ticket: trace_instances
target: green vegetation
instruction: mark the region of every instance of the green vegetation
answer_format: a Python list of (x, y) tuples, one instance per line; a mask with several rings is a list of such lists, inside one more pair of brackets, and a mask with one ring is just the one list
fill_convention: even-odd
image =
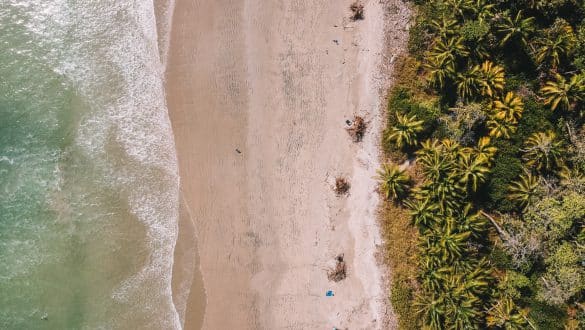
[(396, 165), (394, 164), (383, 164), (381, 170), (378, 170), (378, 178), (381, 183), (380, 186), (381, 191), (385, 197), (389, 200), (398, 200), (405, 196), (407, 192), (409, 185), (410, 179), (407, 174)]
[[(388, 200), (383, 217), (389, 262), (394, 271), (391, 300), (399, 316), (399, 327), (405, 329), (585, 329), (585, 72), (585, 2), (570, 0), (491, 0), (414, 0), (418, 14), (410, 31), (409, 53), (396, 63), (397, 81), (389, 95), (388, 127), (382, 140), (388, 160), (379, 172), (380, 190)], [(406, 158), (411, 161), (399, 167)]]

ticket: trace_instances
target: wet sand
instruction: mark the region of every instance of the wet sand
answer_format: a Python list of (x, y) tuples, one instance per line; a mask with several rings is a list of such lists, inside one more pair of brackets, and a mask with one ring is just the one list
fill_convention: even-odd
[[(189, 276), (189, 270), (201, 270), (204, 292), (196, 271), (191, 291), (186, 294), (185, 281), (175, 281), (175, 301), (179, 308), (186, 306), (185, 329), (229, 329), (325, 329), (334, 327), (356, 329), (395, 328), (383, 277), (389, 271), (375, 259), (381, 242), (376, 217), (378, 198), (374, 176), (379, 164), (379, 134), (383, 120), (383, 92), (388, 83), (392, 59), (405, 43), (408, 11), (400, 0), (366, 1), (365, 21), (350, 22), (349, 1), (177, 0), (173, 20), (167, 68), (167, 100), (174, 131), (180, 169), (183, 205), (174, 277)], [(370, 126), (362, 142), (354, 143), (344, 128), (354, 115), (364, 115)], [(327, 280), (327, 270), (333, 267), (338, 254), (344, 254), (348, 267), (348, 278), (337, 283)], [(352, 182), (349, 196), (338, 197), (332, 189), (336, 176), (344, 175)], [(335, 297), (325, 297), (326, 290), (334, 290)]]

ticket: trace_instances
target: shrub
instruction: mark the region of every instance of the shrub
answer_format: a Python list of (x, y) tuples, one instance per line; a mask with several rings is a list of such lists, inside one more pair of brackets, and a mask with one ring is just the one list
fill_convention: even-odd
[(415, 227), (411, 226), (411, 219), (407, 210), (399, 207), (391, 203), (387, 203), (382, 210), (381, 225), (385, 248), (384, 260), (389, 266), (392, 271), (392, 285), (390, 295), (391, 302), (398, 316), (398, 321), (401, 329), (414, 330), (421, 329), (416, 319), (420, 316), (414, 312), (413, 299), (414, 301), (415, 280), (417, 273), (417, 264), (416, 257), (417, 253), (418, 231)]
[(485, 38), (485, 36), (489, 33), (490, 27), (488, 23), (484, 20), (480, 21), (475, 20), (473, 21), (469, 21), (464, 24), (461, 29), (461, 33), (463, 37), (466, 41), (470, 41), (476, 43), (480, 41)]
[(406, 89), (411, 94), (421, 99), (427, 95), (424, 93), (426, 86), (426, 79), (419, 74), (421, 67), (420, 61), (411, 56), (401, 56), (396, 60), (394, 77), (395, 81), (395, 89)]
[(553, 17), (559, 14), (559, 10), (563, 7), (566, 6), (572, 2), (571, 0), (535, 0), (535, 7), (545, 16), (549, 17)]
[(564, 243), (558, 247), (554, 253), (545, 260), (548, 268), (544, 276), (541, 278), (538, 297), (542, 301), (551, 304), (563, 305), (573, 296), (585, 289), (585, 273), (583, 269), (580, 265), (583, 256), (578, 253), (578, 249), (573, 245), (568, 243)]
[[(413, 98), (411, 93), (405, 88), (396, 88), (392, 93), (390, 97), (388, 106), (390, 111), (398, 112), (412, 116), (416, 116), (417, 119), (424, 121), (423, 130), (418, 135), (420, 142), (430, 137), (435, 129), (438, 127), (438, 120), (440, 113), (437, 105), (432, 100), (420, 102), (418, 102)], [(395, 116), (389, 116), (388, 128), (395, 124)]]
[(497, 269), (507, 269), (512, 268), (512, 262), (511, 258), (502, 248), (495, 246), (491, 251), (490, 256), (489, 254), (489, 259)]
[(541, 302), (534, 300), (530, 300), (529, 303), (530, 311), (528, 316), (537, 328), (537, 329), (558, 330), (562, 330), (566, 319), (566, 315), (565, 311), (557, 307), (551, 306)]
[(409, 282), (405, 280), (395, 280), (392, 284), (390, 301), (391, 299), (391, 304), (398, 315), (399, 327), (401, 329), (407, 330), (412, 329), (412, 330), (419, 329), (415, 315), (416, 314), (413, 308), (413, 303), (414, 297), (413, 290), (409, 284)]
[[(522, 89), (528, 88), (528, 91), (533, 90), (539, 90), (539, 85), (537, 80), (532, 80), (537, 77), (528, 76), (523, 72), (519, 74), (510, 74), (506, 76), (506, 91), (518, 91), (518, 94), (522, 94)], [(526, 97), (524, 97), (523, 101), (526, 101)]]
[(409, 37), (407, 46), (409, 54), (420, 60), (422, 59), (425, 52), (428, 48), (432, 40), (432, 36), (427, 31), (426, 27), (426, 23), (422, 20), (418, 19), (413, 26), (409, 29)]
[(481, 104), (475, 103), (470, 103), (468, 104), (457, 104), (455, 107), (451, 108), (449, 114), (441, 117), (440, 120), (441, 127), (449, 137), (465, 145), (469, 145), (477, 141), (478, 126), (485, 122), (486, 116), (485, 112)]
[(568, 237), (572, 230), (577, 224), (576, 222), (583, 218), (585, 207), (585, 197), (575, 192), (565, 196), (562, 201), (552, 197), (548, 197), (538, 201), (526, 209), (524, 216), (524, 222), (531, 227), (532, 232), (541, 234), (549, 247), (556, 246), (557, 242)]
[(574, 64), (576, 68), (581, 70), (585, 70), (585, 23), (582, 23), (577, 29), (577, 40), (578, 40), (576, 45), (575, 54)]
[(502, 212), (508, 212), (516, 209), (516, 204), (507, 199), (508, 189), (509, 184), (519, 176), (522, 172), (522, 164), (518, 154), (519, 148), (508, 141), (504, 140), (496, 140), (495, 146), (499, 149), (495, 159), (495, 164), (489, 178), (482, 191), (478, 194), (480, 201), (488, 210), (496, 210)]
[(553, 113), (541, 104), (537, 103), (533, 98), (526, 98), (524, 101), (524, 109), (523, 116), (519, 122), (517, 132), (512, 137), (513, 142), (520, 147), (526, 138), (534, 133), (553, 129), (550, 119), (552, 114)]
[(521, 297), (521, 292), (530, 287), (531, 283), (527, 277), (520, 273), (513, 271), (507, 271), (504, 277), (498, 284), (498, 289), (505, 295), (512, 298), (516, 299)]

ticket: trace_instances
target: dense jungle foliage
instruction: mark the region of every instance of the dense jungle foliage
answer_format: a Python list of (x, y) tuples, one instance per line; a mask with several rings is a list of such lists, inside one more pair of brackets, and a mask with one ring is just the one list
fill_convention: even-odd
[[(388, 200), (385, 225), (394, 272), (391, 299), (404, 329), (585, 329), (585, 117), (585, 2), (580, 0), (426, 0), (413, 1), (417, 14), (410, 30), (408, 53), (396, 64), (397, 80), (389, 96), (388, 126), (382, 139), (388, 160), (379, 171), (380, 189)], [(415, 229), (409, 244), (399, 237), (407, 227)], [(406, 225), (401, 216), (407, 217), (411, 223)]]

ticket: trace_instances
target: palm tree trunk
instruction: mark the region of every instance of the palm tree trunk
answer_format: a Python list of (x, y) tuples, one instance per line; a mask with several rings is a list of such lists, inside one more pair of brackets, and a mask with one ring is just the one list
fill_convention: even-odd
[(497, 223), (494, 218), (482, 210), (480, 210), (480, 213), (488, 219), (493, 224), (501, 239), (505, 241), (509, 235), (508, 234), (508, 233), (501, 228)]

